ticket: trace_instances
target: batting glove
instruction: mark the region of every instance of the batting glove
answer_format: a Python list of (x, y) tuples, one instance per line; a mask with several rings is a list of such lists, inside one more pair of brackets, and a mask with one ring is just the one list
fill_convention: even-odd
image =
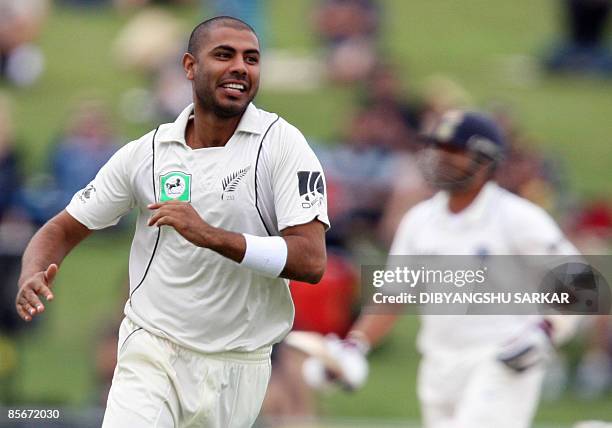
[(369, 371), (369, 365), (366, 356), (368, 347), (362, 343), (350, 338), (341, 341), (336, 335), (328, 335), (326, 338), (326, 345), (333, 360), (334, 365), (326, 364), (322, 361), (313, 357), (308, 358), (304, 363), (303, 368), (303, 375), (306, 382), (310, 387), (319, 390), (324, 390), (329, 389), (335, 385), (340, 385), (344, 390), (353, 391), (359, 389), (363, 386), (367, 379)]
[(511, 369), (518, 373), (522, 372), (535, 365), (543, 363), (551, 358), (554, 348), (551, 341), (552, 325), (549, 321), (543, 320), (541, 323), (531, 326), (522, 335), (518, 336), (504, 345), (498, 354), (497, 359)]

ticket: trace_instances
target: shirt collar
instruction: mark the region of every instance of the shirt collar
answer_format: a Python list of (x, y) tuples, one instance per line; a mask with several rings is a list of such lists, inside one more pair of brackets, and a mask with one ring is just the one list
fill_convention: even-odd
[(438, 201), (442, 204), (448, 217), (467, 222), (477, 222), (483, 218), (485, 210), (499, 187), (495, 182), (489, 180), (483, 187), (472, 203), (461, 212), (456, 214), (450, 212), (448, 208), (448, 193), (444, 192), (440, 192), (437, 196)]
[[(159, 129), (157, 140), (160, 142), (178, 142), (186, 145), (185, 134), (185, 130), (190, 117), (192, 116), (194, 108), (194, 104), (192, 103), (184, 109), (173, 123), (166, 124), (164, 127)], [(235, 133), (242, 132), (256, 134), (261, 134), (262, 130), (259, 118), (259, 112), (253, 103), (249, 103), (236, 129)]]
[(249, 103), (236, 129), (236, 132), (241, 132), (257, 134), (261, 134), (262, 130), (260, 116), (259, 111), (253, 103)]

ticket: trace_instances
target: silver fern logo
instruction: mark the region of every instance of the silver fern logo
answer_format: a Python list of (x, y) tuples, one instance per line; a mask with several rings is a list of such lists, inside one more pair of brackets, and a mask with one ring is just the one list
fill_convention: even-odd
[(233, 192), (235, 192), (239, 184), (249, 171), (251, 167), (250, 165), (246, 167), (237, 171), (235, 171), (230, 174), (222, 180), (222, 186), (223, 190), (221, 198), (223, 200), (233, 200), (234, 196)]

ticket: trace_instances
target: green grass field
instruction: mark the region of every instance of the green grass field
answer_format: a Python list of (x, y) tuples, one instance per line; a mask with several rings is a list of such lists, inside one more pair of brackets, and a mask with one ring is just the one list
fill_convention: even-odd
[[(523, 56), (533, 59), (553, 40), (558, 28), (556, 2), (457, 0), (413, 1), (382, 1), (386, 10), (383, 49), (389, 60), (397, 63), (406, 77), (406, 86), (416, 91), (431, 73), (446, 73), (467, 89), (480, 106), (494, 100), (507, 100), (515, 106), (527, 132), (562, 159), (568, 168), (572, 188), (583, 197), (612, 194), (610, 118), (612, 114), (612, 81), (564, 77), (548, 78), (537, 73), (523, 76), (530, 69), (520, 68), (511, 72), (503, 66)], [(93, 346), (99, 326), (122, 310), (120, 298), (124, 292), (130, 238), (127, 233), (95, 236), (76, 250), (63, 265), (56, 283), (56, 300), (41, 318), (41, 322), (20, 340), (20, 365), (16, 374), (17, 398), (23, 402), (48, 402), (79, 406), (90, 403), (93, 391)], [(38, 84), (25, 90), (5, 89), (14, 96), (17, 130), (23, 141), (22, 151), (27, 154), (27, 169), (34, 172), (43, 168), (50, 138), (59, 131), (73, 100), (85, 94), (95, 94), (115, 106), (124, 90), (143, 83), (140, 77), (120, 70), (111, 61), (109, 46), (115, 34), (127, 20), (109, 10), (75, 11), (56, 7), (40, 41), (47, 57), (47, 72)], [(414, 391), (417, 360), (413, 339), (418, 325), (414, 318), (406, 317), (396, 328), (388, 343), (373, 355), (371, 379), (364, 391), (351, 395), (337, 394), (321, 399), (322, 411), (331, 416), (376, 419), (418, 419), (418, 405)], [(331, 139), (338, 134), (356, 96), (350, 88), (323, 87), (311, 93), (266, 92), (259, 95), (258, 104), (265, 109), (278, 112), (312, 138)], [(306, 20), (313, 2), (304, 0), (268, 1), (269, 28), (268, 45), (304, 52), (316, 48), (316, 41)], [(541, 405), (537, 421), (552, 426), (566, 426), (576, 420), (591, 418), (612, 420), (612, 409), (609, 399), (583, 402), (568, 394), (559, 401)], [(118, 118), (121, 132), (129, 139), (137, 137), (149, 127), (124, 123)], [(186, 32), (199, 19), (194, 9), (183, 9), (176, 12), (184, 21)]]

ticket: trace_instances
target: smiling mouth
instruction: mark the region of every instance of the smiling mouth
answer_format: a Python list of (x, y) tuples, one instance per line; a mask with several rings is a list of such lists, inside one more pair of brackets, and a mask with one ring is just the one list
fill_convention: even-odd
[(238, 83), (228, 83), (221, 85), (222, 88), (231, 90), (232, 91), (236, 91), (242, 93), (246, 92), (246, 85)]

